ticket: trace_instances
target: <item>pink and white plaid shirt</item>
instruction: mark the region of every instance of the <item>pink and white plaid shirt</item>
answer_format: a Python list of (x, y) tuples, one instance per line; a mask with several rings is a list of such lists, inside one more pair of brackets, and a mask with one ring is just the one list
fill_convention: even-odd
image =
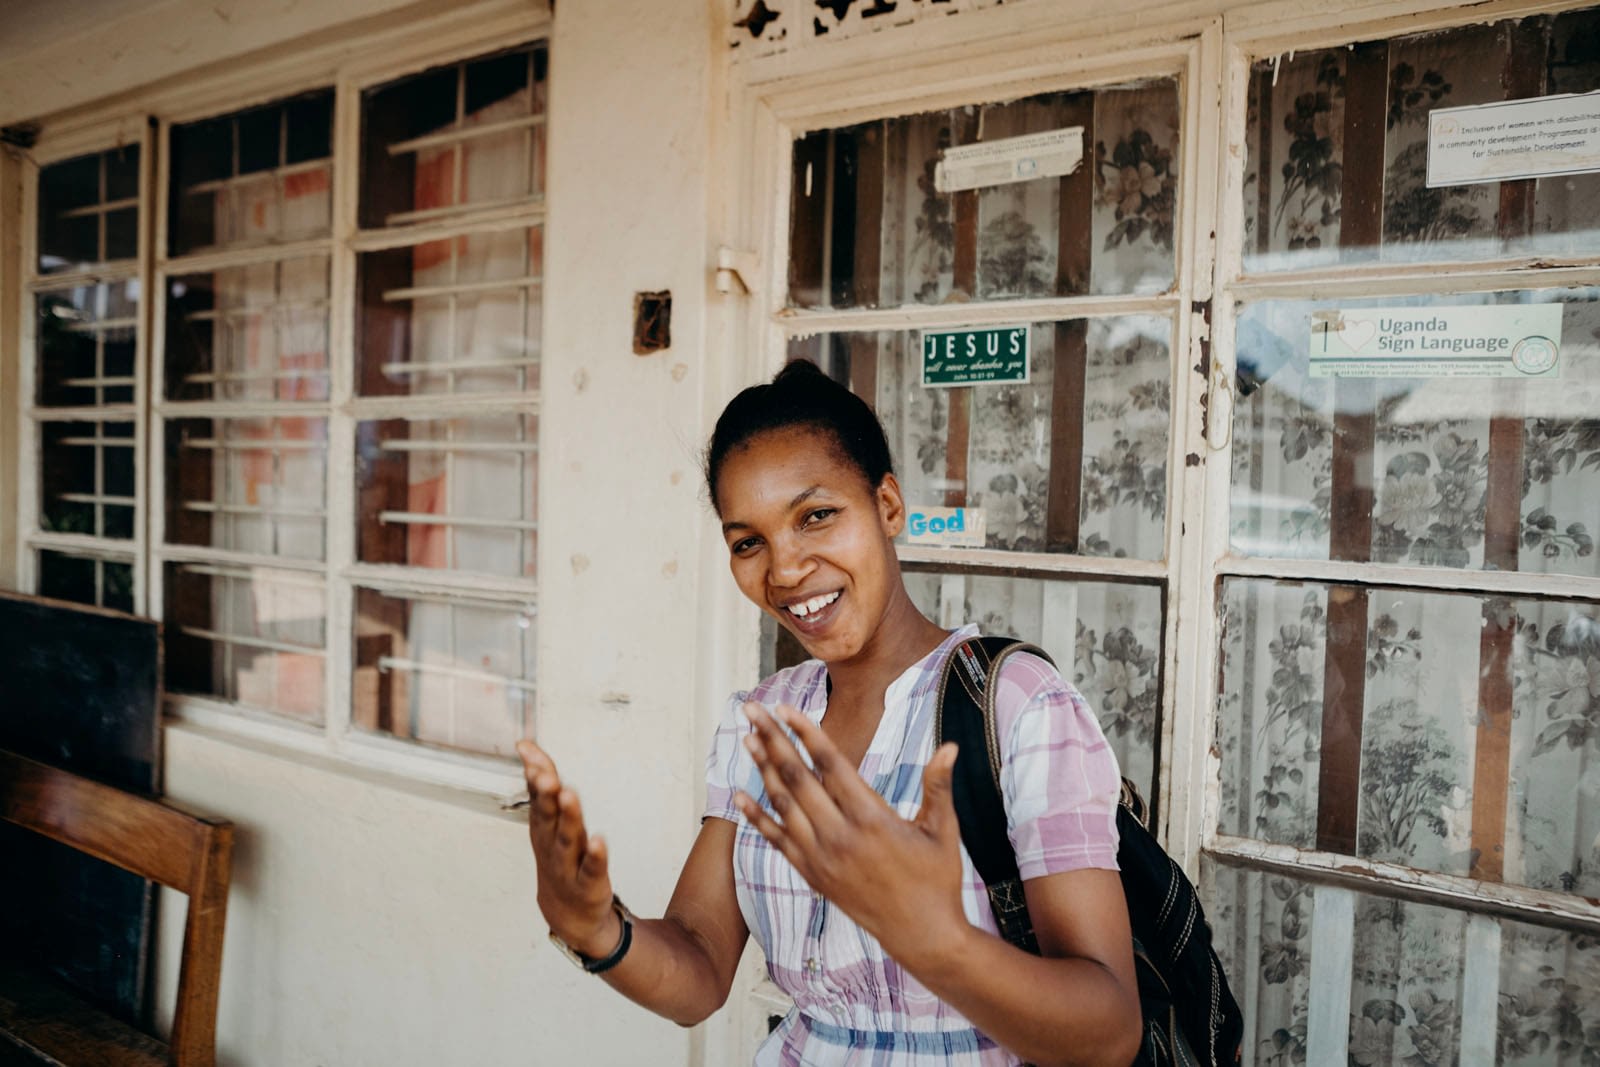
[[(827, 708), (826, 669), (815, 659), (777, 673), (750, 691), (733, 694), (707, 759), (707, 815), (738, 824), (734, 860), (737, 895), (745, 921), (766, 954), (770, 978), (795, 1001), (795, 1008), (756, 1054), (756, 1067), (1002, 1067), (1021, 1063), (933, 995), (885, 953), (878, 942), (806, 883), (790, 863), (739, 815), (731, 799), (739, 788), (766, 805), (763, 782), (741, 739), (751, 729), (739, 707), (745, 700), (790, 705), (819, 722)], [(1023, 879), (1085, 868), (1117, 869), (1115, 814), (1121, 781), (1116, 761), (1088, 704), (1055, 669), (1037, 657), (1019, 654), (1005, 660), (997, 702), (1004, 796), (1011, 840)], [(888, 686), (882, 720), (860, 767), (862, 777), (904, 817), (913, 818), (921, 803), (923, 770), (934, 750), (934, 712), (942, 662), (957, 643), (978, 634), (975, 625), (957, 631)], [(982, 882), (963, 848), (964, 906), (968, 921), (992, 933), (997, 931)]]

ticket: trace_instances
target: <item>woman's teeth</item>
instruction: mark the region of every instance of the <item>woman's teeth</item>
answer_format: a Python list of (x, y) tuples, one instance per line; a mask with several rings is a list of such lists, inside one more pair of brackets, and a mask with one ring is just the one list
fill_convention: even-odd
[(831, 604), (838, 599), (839, 593), (835, 592), (829, 594), (818, 596), (804, 602), (787, 606), (788, 610), (797, 617), (806, 618)]

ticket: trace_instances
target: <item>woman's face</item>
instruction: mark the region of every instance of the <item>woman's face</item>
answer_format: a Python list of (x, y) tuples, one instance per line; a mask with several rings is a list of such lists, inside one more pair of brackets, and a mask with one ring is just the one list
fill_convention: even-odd
[(843, 459), (827, 436), (806, 427), (769, 431), (752, 439), (725, 459), (717, 483), (717, 498), (733, 575), (742, 592), (793, 634), (810, 655), (832, 664), (858, 655), (875, 634), (901, 584), (892, 540), (904, 526), (904, 505), (896, 479), (889, 474), (875, 490), (856, 466)]

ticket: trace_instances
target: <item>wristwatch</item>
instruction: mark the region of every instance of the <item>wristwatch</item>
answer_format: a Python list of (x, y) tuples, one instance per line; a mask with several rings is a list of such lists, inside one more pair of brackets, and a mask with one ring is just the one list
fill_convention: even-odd
[(619, 964), (631, 947), (634, 916), (615, 894), (610, 905), (622, 922), (622, 933), (618, 944), (609, 954), (601, 958), (591, 958), (576, 951), (553, 931), (549, 931), (549, 939), (567, 958), (587, 973), (600, 974)]

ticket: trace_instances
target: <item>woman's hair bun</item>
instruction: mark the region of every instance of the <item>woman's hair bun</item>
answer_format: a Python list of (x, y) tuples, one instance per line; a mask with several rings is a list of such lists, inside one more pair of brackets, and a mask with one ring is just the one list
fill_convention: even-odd
[(747, 388), (734, 397), (720, 415), (706, 451), (705, 466), (707, 485), (714, 508), (718, 507), (717, 480), (727, 456), (761, 434), (791, 428), (808, 428), (827, 436), (840, 457), (858, 469), (871, 487), (876, 488), (894, 468), (883, 428), (868, 403), (828, 375), (816, 364), (807, 360), (793, 360), (780, 369), (771, 382)]

